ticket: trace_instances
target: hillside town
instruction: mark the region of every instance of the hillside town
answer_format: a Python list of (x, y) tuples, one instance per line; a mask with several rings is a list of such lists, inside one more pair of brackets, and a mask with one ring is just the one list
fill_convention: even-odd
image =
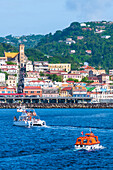
[(71, 70), (71, 64), (67, 63), (60, 63), (52, 64), (45, 61), (35, 61), (33, 62), (27, 59), (29, 58), (25, 55), (24, 50), (25, 46), (21, 43), (19, 47), (19, 52), (15, 53), (11, 52), (4, 52), (4, 57), (0, 57), (0, 103), (5, 102), (1, 99), (4, 97), (19, 96), (41, 98), (66, 98), (64, 97), (72, 98), (72, 97), (76, 99), (79, 98), (83, 99), (88, 97), (92, 100), (82, 100), (82, 102), (100, 103), (105, 102), (113, 102), (113, 70), (109, 70), (109, 74), (106, 74), (106, 70), (97, 70), (91, 66), (89, 66), (87, 62), (77, 70)]

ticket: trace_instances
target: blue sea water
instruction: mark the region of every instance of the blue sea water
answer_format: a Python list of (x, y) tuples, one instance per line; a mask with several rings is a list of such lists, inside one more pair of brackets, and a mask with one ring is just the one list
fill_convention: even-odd
[[(113, 109), (36, 109), (37, 114), (39, 115), (41, 119), (46, 121), (48, 127), (36, 127), (30, 128), (13, 126), (13, 117), (16, 116), (17, 117), (21, 114), (16, 112), (16, 109), (1, 109), (0, 112), (0, 169), (34, 169), (39, 169), (50, 170), (61, 169), (65, 170), (70, 169), (70, 170), (81, 169), (113, 169)], [(89, 128), (91, 128), (94, 134), (98, 136), (102, 146), (104, 146), (104, 149), (93, 151), (88, 152), (88, 151), (74, 151), (74, 145), (76, 141), (77, 137), (81, 136), (81, 131), (85, 133), (89, 132)]]

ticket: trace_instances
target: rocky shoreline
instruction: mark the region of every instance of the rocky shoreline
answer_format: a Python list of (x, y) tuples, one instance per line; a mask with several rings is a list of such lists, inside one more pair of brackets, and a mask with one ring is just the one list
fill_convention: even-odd
[[(77, 104), (76, 102), (76, 104), (72, 103), (66, 103), (68, 104), (62, 103), (58, 103), (60, 104), (54, 103), (50, 103), (52, 104), (46, 103), (47, 104), (32, 103), (26, 103), (22, 105), (25, 105), (26, 108), (113, 108), (113, 103), (96, 103), (90, 104), (92, 103), (81, 103)], [(21, 104), (17, 103), (0, 103), (0, 108), (3, 109), (1, 108), (8, 109), (12, 109), (16, 108)]]

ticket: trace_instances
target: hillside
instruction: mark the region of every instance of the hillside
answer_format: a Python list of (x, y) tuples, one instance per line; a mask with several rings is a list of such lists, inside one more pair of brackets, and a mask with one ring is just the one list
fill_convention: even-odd
[[(51, 62), (67, 62), (72, 63), (72, 68), (74, 69), (76, 68), (81, 64), (79, 63), (83, 64), (83, 62), (88, 62), (90, 65), (101, 68), (104, 68), (108, 70), (109, 68), (113, 68), (113, 23), (109, 22), (103, 22), (105, 21), (97, 23), (95, 22), (90, 22), (86, 23), (85, 22), (86, 26), (81, 26), (80, 23), (76, 22), (72, 23), (69, 27), (61, 31), (56, 31), (56, 33), (52, 35), (51, 33), (43, 37), (35, 48), (48, 55), (53, 56), (48, 59)], [(70, 44), (66, 43), (66, 39), (71, 37), (74, 42)], [(107, 39), (103, 37), (101, 37), (105, 35), (111, 36)], [(70, 51), (75, 49), (74, 53), (70, 53), (74, 51)], [(79, 35), (81, 39), (78, 39)], [(91, 50), (87, 52), (86, 51), (86, 50)]]
[[(72, 69), (76, 69), (78, 68), (86, 62), (87, 62), (94, 67), (99, 68), (103, 68), (107, 70), (109, 69), (113, 69), (113, 22), (110, 22), (103, 21), (99, 22), (89, 22), (81, 24), (77, 22), (71, 23), (71, 25), (67, 28), (61, 31), (61, 30), (56, 31), (54, 34), (48, 34), (44, 36), (38, 37), (39, 35), (26, 36), (27, 42), (29, 44), (25, 50), (26, 55), (28, 56), (30, 60), (34, 61), (35, 60), (45, 60), (50, 62), (51, 63), (71, 63), (72, 65)], [(9, 48), (4, 48), (6, 51), (10, 51), (11, 46), (3, 45)], [(19, 47), (19, 40), (17, 44), (15, 40), (15, 47)], [(33, 39), (33, 37), (36, 43), (32, 44), (31, 39)], [(2, 53), (3, 54), (3, 47), (1, 53), (1, 48), (0, 51), (0, 57)], [(26, 47), (26, 42), (22, 41), (25, 45)], [(12, 36), (7, 37), (7, 39), (11, 38)], [(13, 47), (12, 47), (12, 49), (17, 49)], [(18, 39), (17, 36), (16, 39)]]
[(27, 49), (28, 48), (32, 48), (37, 45), (40, 40), (43, 36), (44, 35), (36, 35), (32, 34), (34, 35), (30, 35), (24, 36), (25, 35), (21, 36), (15, 36), (9, 35), (5, 37), (0, 37), (0, 43), (4, 43), (11, 44), (13, 46), (17, 47), (18, 49), (19, 44), (25, 44), (25, 48)]
[(4, 51), (9, 52), (7, 51), (14, 52), (18, 52), (17, 48), (10, 45), (11, 44), (0, 43), (0, 57), (3, 57), (4, 55)]

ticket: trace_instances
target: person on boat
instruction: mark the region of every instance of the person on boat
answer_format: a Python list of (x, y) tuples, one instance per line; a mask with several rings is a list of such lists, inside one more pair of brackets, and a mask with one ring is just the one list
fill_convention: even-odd
[(33, 116), (36, 116), (36, 112), (33, 112)]
[(15, 115), (14, 117), (14, 121), (17, 121), (17, 119)]

